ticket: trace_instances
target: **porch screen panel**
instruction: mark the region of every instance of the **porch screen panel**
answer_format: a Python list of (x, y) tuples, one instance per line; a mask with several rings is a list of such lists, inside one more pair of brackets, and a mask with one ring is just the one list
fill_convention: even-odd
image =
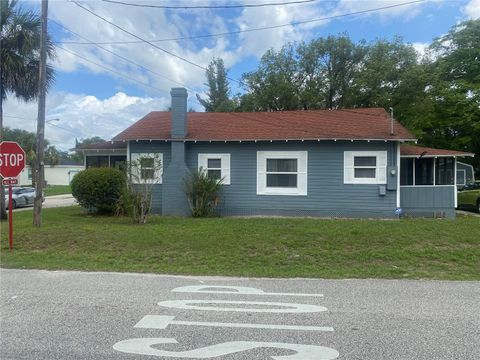
[(454, 158), (437, 158), (435, 166), (435, 181), (436, 185), (454, 185), (454, 171), (455, 173)]
[(420, 158), (415, 160), (415, 185), (433, 185), (433, 170), (434, 158)]
[(401, 159), (400, 170), (400, 185), (403, 186), (413, 185), (413, 164), (414, 160), (411, 158), (403, 158)]

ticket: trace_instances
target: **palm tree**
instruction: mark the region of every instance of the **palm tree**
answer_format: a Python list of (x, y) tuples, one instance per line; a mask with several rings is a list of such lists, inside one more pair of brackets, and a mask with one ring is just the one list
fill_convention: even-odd
[[(3, 118), (3, 102), (8, 95), (12, 95), (24, 101), (32, 101), (38, 97), (39, 58), (41, 23), (40, 16), (33, 11), (23, 9), (17, 5), (18, 0), (0, 0), (0, 79), (0, 141), (2, 140)], [(6, 218), (4, 195), (4, 188), (0, 185), (0, 218)], [(53, 42), (48, 37), (47, 42), (47, 56), (52, 60), (55, 55)], [(53, 83), (54, 73), (52, 66), (47, 66), (47, 87)]]

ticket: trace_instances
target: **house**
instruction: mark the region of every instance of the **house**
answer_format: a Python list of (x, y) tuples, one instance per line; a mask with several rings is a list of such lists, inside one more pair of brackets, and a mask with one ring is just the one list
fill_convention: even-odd
[[(110, 156), (108, 161), (112, 166), (112, 156), (125, 156), (128, 161), (155, 155), (163, 164), (154, 187), (153, 212), (165, 215), (189, 215), (189, 209), (184, 192), (183, 179), (194, 169), (202, 167), (212, 176), (223, 177), (222, 201), (218, 209), (222, 215), (273, 215), (339, 217), (370, 217), (393, 218), (398, 215), (398, 208), (403, 208), (405, 213), (412, 215), (454, 217), (456, 204), (456, 157), (474, 156), (468, 153), (417, 147), (405, 143), (417, 141), (415, 137), (384, 110), (376, 108), (366, 109), (271, 112), (237, 113), (187, 113), (187, 91), (182, 88), (172, 88), (172, 112), (153, 111), (113, 138), (109, 145), (116, 151), (97, 148), (85, 153), (87, 161), (89, 156)], [(149, 171), (141, 171), (154, 182), (157, 177)], [(106, 166), (107, 159), (97, 160)], [(145, 170), (149, 165), (144, 161)]]
[(456, 172), (457, 180), (457, 186), (462, 189), (465, 185), (472, 184), (475, 182), (475, 173), (474, 168), (472, 165), (457, 161), (457, 174)]
[[(84, 165), (80, 163), (74, 161), (70, 161), (62, 159), (59, 164), (53, 165), (45, 164), (44, 168), (45, 180), (48, 185), (69, 185), (74, 176), (79, 172), (85, 169)], [(32, 185), (32, 169), (30, 165), (27, 165), (24, 169), (19, 176), (19, 184), (24, 185)]]

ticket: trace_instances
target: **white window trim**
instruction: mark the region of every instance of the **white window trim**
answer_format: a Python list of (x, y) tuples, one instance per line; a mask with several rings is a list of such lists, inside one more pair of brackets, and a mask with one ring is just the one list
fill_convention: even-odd
[[(307, 195), (308, 164), (308, 151), (257, 151), (257, 195), (282, 195), (305, 196)], [(266, 167), (267, 159), (297, 159), (297, 188), (273, 187), (266, 187), (267, 179), (267, 174)]]
[(230, 153), (198, 153), (198, 167), (199, 171), (202, 168), (208, 171), (208, 159), (221, 159), (221, 178), (223, 179), (222, 184), (225, 185), (231, 185), (230, 168)]
[[(344, 151), (344, 184), (386, 184), (387, 155), (387, 151)], [(374, 156), (376, 157), (376, 174), (375, 178), (355, 178), (354, 173), (355, 166), (354, 165), (354, 157), (372, 157)]]
[[(145, 183), (150, 184), (162, 184), (163, 180), (163, 170), (164, 168), (163, 153), (131, 153), (131, 161), (137, 161), (141, 158), (155, 158), (160, 161), (161, 165), (160, 169), (156, 171), (154, 175), (154, 179), (150, 179), (145, 181)], [(137, 184), (142, 184), (144, 180), (137, 181), (134, 179), (132, 179), (133, 182)], [(140, 169), (132, 169), (132, 171), (140, 171)]]

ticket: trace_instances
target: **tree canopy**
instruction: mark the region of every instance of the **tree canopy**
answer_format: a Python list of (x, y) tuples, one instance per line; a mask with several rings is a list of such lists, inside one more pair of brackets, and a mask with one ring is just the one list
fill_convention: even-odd
[(197, 99), (207, 112), (217, 112), (234, 111), (234, 104), (230, 97), (230, 89), (228, 81), (228, 73), (225, 67), (223, 59), (218, 58), (213, 58), (206, 71), (206, 75), (207, 83), (205, 84), (209, 89), (206, 100), (197, 94)]
[[(241, 75), (246, 92), (237, 96), (234, 102), (228, 98), (228, 91), (223, 91), (222, 100), (234, 105), (233, 109), (219, 107), (218, 80), (222, 83), (222, 89), (228, 89), (228, 80), (221, 59), (214, 59), (207, 72), (210, 100), (202, 102), (207, 111), (273, 111), (372, 107), (393, 108), (396, 119), (412, 131), (423, 145), (472, 152), (476, 154), (475, 158), (465, 160), (474, 164), (480, 177), (480, 20), (472, 20), (455, 25), (446, 35), (434, 40), (425, 55), (418, 53), (411, 44), (405, 43), (399, 36), (392, 40), (378, 39), (369, 43), (362, 41), (355, 43), (346, 34), (318, 38), (308, 42), (286, 44), (278, 51), (270, 49), (262, 57), (256, 70)], [(220, 64), (219, 70), (213, 70)]]

